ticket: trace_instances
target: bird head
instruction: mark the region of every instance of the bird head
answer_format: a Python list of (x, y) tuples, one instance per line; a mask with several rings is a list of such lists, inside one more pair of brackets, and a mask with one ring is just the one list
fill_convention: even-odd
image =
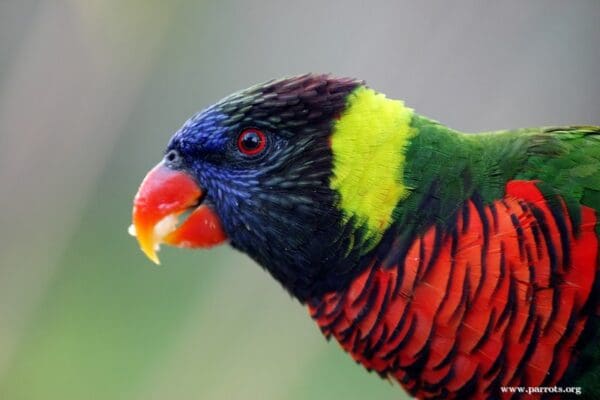
[[(335, 288), (358, 267), (356, 262), (380, 236), (374, 237), (370, 228), (382, 222), (360, 215), (346, 198), (361, 198), (361, 188), (354, 185), (370, 185), (364, 178), (368, 165), (360, 158), (354, 159), (353, 150), (348, 141), (357, 146), (356, 132), (340, 142), (337, 149), (332, 136), (339, 122), (349, 112), (350, 96), (365, 88), (363, 82), (352, 79), (311, 74), (267, 82), (230, 95), (189, 119), (172, 137), (160, 162), (145, 177), (134, 200), (132, 233), (137, 237), (141, 248), (150, 259), (158, 264), (157, 250), (161, 244), (188, 248), (209, 247), (228, 241), (234, 247), (249, 255), (266, 269), (301, 301)], [(355, 129), (360, 129), (356, 122), (350, 122)]]

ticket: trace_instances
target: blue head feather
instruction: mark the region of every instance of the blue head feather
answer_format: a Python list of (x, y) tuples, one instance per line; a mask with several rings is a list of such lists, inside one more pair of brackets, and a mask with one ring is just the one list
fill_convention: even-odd
[[(184, 170), (194, 176), (206, 193), (204, 201), (216, 211), (233, 246), (249, 255), (264, 267), (294, 295), (302, 301), (337, 288), (356, 274), (347, 259), (354, 256), (347, 241), (340, 212), (336, 206), (336, 194), (328, 187), (332, 171), (332, 158), (329, 141), (333, 120), (344, 110), (347, 95), (362, 83), (351, 79), (340, 79), (325, 75), (306, 75), (298, 77), (268, 82), (234, 94), (190, 118), (172, 138), (166, 152), (178, 155), (167, 164), (174, 168)], [(266, 135), (267, 145), (260, 154), (249, 156), (241, 152), (237, 146), (238, 135), (247, 128), (259, 129)]]

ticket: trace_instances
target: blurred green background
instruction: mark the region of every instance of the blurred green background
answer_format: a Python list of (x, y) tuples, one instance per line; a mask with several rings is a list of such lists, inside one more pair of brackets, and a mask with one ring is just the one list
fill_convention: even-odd
[(157, 162), (169, 137), (188, 116), (233, 91), (270, 78), (312, 71), (360, 77), (391, 97), (404, 98), (410, 106), (453, 127), (468, 131), (555, 124), (600, 124), (600, 1), (478, 2), (261, 1), (58, 0), (54, 1), (0, 0), (0, 400), (111, 399), (400, 399), (402, 390), (355, 365), (334, 343), (326, 343), (305, 310), (259, 267), (227, 247), (203, 252), (163, 250), (163, 267), (152, 266), (127, 234), (132, 197), (144, 173)]

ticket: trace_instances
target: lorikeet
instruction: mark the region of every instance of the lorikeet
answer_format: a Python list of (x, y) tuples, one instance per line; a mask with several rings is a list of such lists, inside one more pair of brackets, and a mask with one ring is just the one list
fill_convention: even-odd
[(550, 393), (578, 386), (587, 397), (600, 397), (600, 340), (598, 327), (598, 255), (600, 196), (600, 127), (583, 126), (526, 129), (470, 134), (458, 132), (418, 114), (398, 100), (389, 99), (357, 80), (312, 74), (263, 83), (233, 94), (192, 117), (171, 138), (162, 161), (146, 176), (134, 201), (132, 230), (146, 255), (158, 263), (156, 251), (161, 243), (182, 247), (209, 247), (226, 241), (251, 257), (306, 306), (326, 337), (334, 337), (351, 356), (370, 370), (399, 381), (409, 393), (420, 398), (513, 398), (506, 386), (533, 387), (534, 398), (543, 397), (536, 388)]

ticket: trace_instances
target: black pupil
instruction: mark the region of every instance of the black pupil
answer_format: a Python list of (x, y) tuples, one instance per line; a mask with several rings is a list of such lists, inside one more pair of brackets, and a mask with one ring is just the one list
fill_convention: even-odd
[(255, 132), (247, 132), (242, 139), (242, 143), (243, 147), (247, 150), (254, 150), (258, 148), (261, 144), (261, 137)]

